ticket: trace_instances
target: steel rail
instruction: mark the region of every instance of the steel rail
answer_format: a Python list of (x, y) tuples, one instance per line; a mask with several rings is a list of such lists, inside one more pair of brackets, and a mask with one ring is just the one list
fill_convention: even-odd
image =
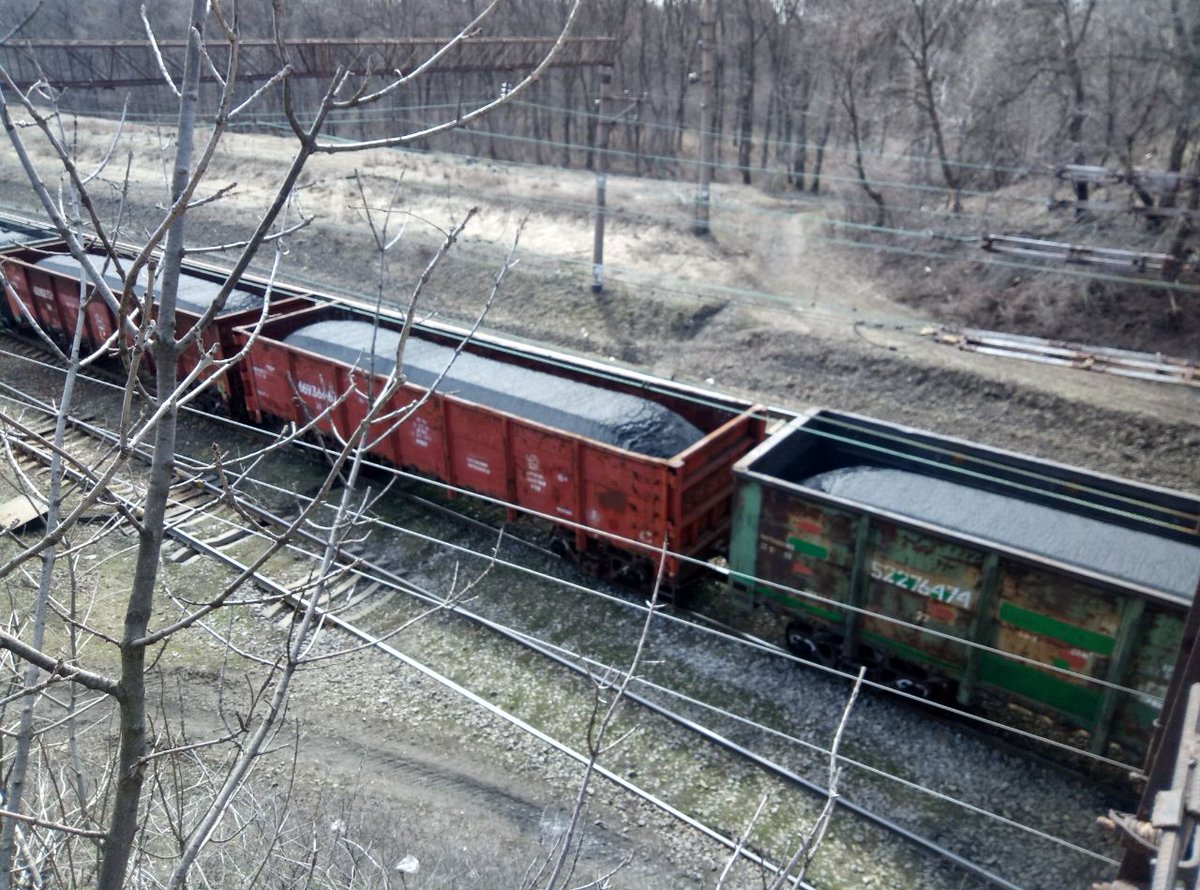
[[(784, 782), (819, 797), (828, 797), (829, 790), (664, 706), (627, 689), (625, 696), (632, 702), (751, 763)], [(1018, 885), (932, 840), (840, 795), (835, 806), (888, 832), (919, 849), (958, 868), (1000, 890), (1024, 890)], [(545, 733), (486, 700), (324, 608), (314, 606), (325, 621), (432, 677), (480, 706), (585, 764), (588, 757), (549, 737)], [(338, 549), (338, 557), (355, 574), (417, 598), (430, 605), (445, 606), (447, 601), (385, 568)], [(455, 605), (451, 611), (490, 631), (527, 648), (578, 675), (588, 677), (588, 668), (556, 653), (527, 635)], [(738, 844), (659, 799), (650, 792), (596, 765), (596, 769), (630, 791), (733, 849), (738, 849), (758, 864), (778, 870), (770, 861)], [(239, 572), (247, 568), (237, 560), (177, 526), (168, 526), (165, 531), (171, 538), (198, 553), (218, 561)], [(310, 600), (296, 595), (257, 571), (252, 582), (295, 609), (307, 608)], [(239, 508), (272, 525), (288, 527), (288, 521), (250, 501), (239, 501)], [(113, 433), (87, 421), (74, 421), (74, 426), (90, 435), (112, 442)], [(228, 492), (208, 480), (192, 480), (217, 499)], [(323, 546), (325, 542), (314, 534), (298, 528), (296, 537)], [(28, 396), (26, 403), (50, 415), (54, 408)]]
[[(755, 580), (788, 594), (848, 612), (856, 612), (895, 625), (992, 653), (1013, 661), (1032, 664), (1050, 672), (1082, 680), (1093, 685), (1136, 694), (1137, 690), (1067, 669), (1038, 662), (1031, 658), (958, 637), (879, 612), (845, 603), (817, 593), (761, 579)], [(1072, 756), (1077, 756), (1121, 770), (1136, 771), (1137, 766), (1092, 753), (1061, 741), (976, 715), (887, 685), (867, 680), (864, 685), (950, 715), (981, 722), (999, 731), (1050, 746)], [(479, 502), (517, 511), (528, 516), (567, 527), (585, 530), (601, 539), (616, 540), (651, 551), (658, 549), (646, 543), (624, 538), (614, 533), (593, 529), (584, 524), (536, 512), (500, 499), (392, 467), (369, 461), (372, 467), (397, 477), (431, 485), (447, 493), (468, 496)], [(186, 411), (244, 430), (262, 432), (259, 428), (225, 417), (217, 418), (189, 405)], [(717, 568), (700, 559), (677, 552), (667, 553), (680, 561), (704, 567), (725, 577), (729, 572), (728, 568)], [(814, 669), (846, 679), (853, 679), (853, 675), (834, 667), (814, 662), (806, 662)], [(479, 557), (479, 552), (443, 541), (438, 542)], [(541, 574), (521, 564), (507, 563), (508, 567), (536, 574)], [(321, 450), (315, 444), (297, 441), (294, 446), (313, 450)], [(93, 380), (102, 385), (115, 385), (100, 379)], [(37, 342), (30, 342), (31, 348), (41, 350)], [(13, 389), (1, 384), (2, 388)]]

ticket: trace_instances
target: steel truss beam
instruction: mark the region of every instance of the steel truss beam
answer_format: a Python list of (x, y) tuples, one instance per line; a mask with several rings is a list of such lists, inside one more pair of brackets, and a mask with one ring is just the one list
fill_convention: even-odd
[[(58, 88), (125, 88), (163, 85), (163, 77), (149, 41), (95, 40), (32, 40), (0, 46), (0, 62), (21, 90), (43, 80)], [(324, 38), (286, 41), (296, 77), (329, 78), (341, 67), (380, 78), (408, 73), (448, 42), (446, 38), (372, 39)], [(535, 68), (556, 41), (554, 37), (466, 38), (431, 69), (440, 72), (522, 72)], [(558, 68), (610, 65), (617, 49), (613, 37), (568, 38), (550, 65)], [(271, 78), (280, 68), (275, 43), (268, 39), (242, 39), (240, 46), (239, 81), (258, 82)], [(177, 83), (181, 73), (186, 41), (169, 40), (158, 42), (165, 66)], [(223, 71), (230, 48), (222, 41), (210, 39), (208, 48), (217, 71)], [(201, 76), (208, 82), (216, 81), (212, 71), (206, 68)]]

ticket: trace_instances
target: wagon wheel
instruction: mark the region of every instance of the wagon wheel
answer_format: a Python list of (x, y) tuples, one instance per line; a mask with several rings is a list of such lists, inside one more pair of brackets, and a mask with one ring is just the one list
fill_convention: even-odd
[(828, 666), (831, 661), (831, 652), (823, 651), (821, 647), (811, 635), (808, 627), (798, 622), (793, 622), (788, 625), (785, 634), (786, 646), (792, 653), (801, 658), (819, 665)]

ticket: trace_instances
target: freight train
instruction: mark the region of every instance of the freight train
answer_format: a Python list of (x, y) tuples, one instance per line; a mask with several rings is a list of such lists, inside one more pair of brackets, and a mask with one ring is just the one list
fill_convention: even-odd
[[(944, 697), (964, 707), (1013, 703), (1074, 726), (1079, 746), (1132, 763), (1145, 751), (1181, 644), (1183, 622), (1200, 580), (1200, 501), (1195, 497), (854, 415), (819, 409), (797, 416), (729, 396), (496, 337), (425, 321), (413, 325), (403, 352), (403, 382), (373, 422), (368, 440), (377, 459), (548, 520), (557, 547), (591, 572), (649, 583), (665, 543), (665, 581), (675, 589), (712, 562), (728, 559), (726, 596), (767, 616), (789, 648), (809, 660), (837, 668), (867, 665), (873, 678), (914, 694)], [(245, 350), (243, 361), (214, 387), (229, 413), (263, 423), (311, 423), (327, 435), (344, 436), (364, 422), (369, 398), (393, 372), (404, 321), (336, 298), (276, 284), (264, 313), (266, 284), (248, 277), (181, 364), (181, 374), (195, 370), (202, 348), (218, 359)], [(115, 321), (106, 304), (91, 295), (65, 245), (35, 229), (0, 224), (0, 266), (7, 283), (0, 314), (15, 329), (34, 325), (67, 342), (83, 309), (85, 346), (115, 348)], [(183, 321), (198, 319), (225, 279), (218, 269), (189, 263), (181, 288)]]

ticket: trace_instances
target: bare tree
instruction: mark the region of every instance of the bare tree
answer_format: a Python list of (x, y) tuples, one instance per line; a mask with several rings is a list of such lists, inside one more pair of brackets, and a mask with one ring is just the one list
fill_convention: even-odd
[(973, 3), (969, 0), (908, 0), (908, 10), (898, 35), (899, 42), (911, 66), (915, 79), (912, 95), (918, 109), (929, 125), (944, 181), (950, 192), (952, 209), (956, 213), (961, 212), (961, 177), (950, 156), (942, 107), (947, 78), (944, 55), (970, 19)]
[(831, 60), (834, 93), (846, 117), (853, 149), (854, 169), (860, 186), (875, 207), (874, 224), (881, 227), (887, 222), (887, 210), (884, 196), (872, 183), (866, 169), (866, 141), (869, 133), (871, 117), (863, 107), (877, 89), (882, 78), (886, 39), (875, 19), (872, 4), (846, 7)]
[[(179, 99), (168, 201), (137, 255), (128, 260), (114, 249), (121, 230), (105, 219), (91, 193), (91, 185), (58, 127), (53, 88), (44, 82), (23, 93), (0, 69), (0, 120), (46, 212), (83, 272), (78, 320), (53, 448), (56, 458), (46, 530), (41, 539), (0, 565), (0, 578), (19, 572), (31, 558), (43, 560), (33, 627), (0, 632), (0, 645), (24, 666), (20, 693), (25, 710), (50, 683), (63, 682), (114, 702), (119, 721), (119, 745), (111, 764), (111, 792), (70, 810), (87, 828), (34, 819), (45, 828), (96, 836), (95, 819), (107, 820), (97, 861), (97, 887), (124, 887), (139, 830), (151, 746), (146, 678), (150, 659), (175, 637), (224, 606), (265, 561), (265, 554), (228, 586), (208, 593), (201, 604), (155, 628), (152, 623), (163, 597), (160, 576), (170, 487), (175, 483), (177, 418), (180, 408), (233, 367), (238, 357), (220, 359), (202, 349), (199, 367), (180, 379), (180, 355), (195, 348), (260, 249), (291, 229), (288, 218), (294, 190), (307, 161), (318, 153), (342, 153), (403, 145), (469, 124), (517, 97), (538, 80), (570, 29), (579, 5), (569, 8), (560, 37), (547, 56), (503, 95), (417, 130), (355, 143), (323, 139), (325, 128), (339, 115), (360, 110), (416, 83), (495, 11), (501, 0), (495, 0), (408, 74), (395, 73), (379, 84), (349, 68), (339, 70), (313, 108), (300, 107), (285, 35), (288, 31), (283, 0), (273, 0), (272, 9), (278, 68), (275, 76), (240, 101), (239, 55), (242, 23), (236, 8), (205, 0), (193, 0), (187, 30), (188, 43), (182, 79), (171, 87)], [(73, 546), (70, 538), (85, 510), (103, 496), (133, 452), (145, 445), (151, 453), (145, 491), (136, 509), (124, 509), (123, 520), (134, 532), (138, 553), (119, 638), (110, 640), (118, 655), (115, 672), (85, 669), (74, 656), (68, 661), (45, 646), (43, 628), (55, 572), (56, 554)], [(296, 150), (257, 226), (237, 247), (237, 259), (214, 300), (196, 325), (180, 329), (176, 309), (191, 209), (219, 199), (229, 186), (206, 186), (212, 156), (230, 124), (270, 91), (280, 91)], [(80, 356), (80, 339), (87, 300), (104, 300), (120, 323), (107, 345), (118, 344), (128, 357), (125, 410), (118, 423), (119, 443), (96, 469), (75, 465), (70, 469), (87, 480), (87, 494), (67, 512), (61, 487), (67, 455), (62, 451), (62, 429), (71, 408), (70, 387), (78, 368), (96, 356)], [(180, 852), (170, 884), (182, 887), (191, 865), (245, 779), (250, 764), (274, 730), (287, 697), (289, 681), (308, 650), (314, 618), (311, 604), (276, 672), (259, 718), (236, 733), (243, 750)], [(0, 887), (8, 887), (17, 860), (34, 869), (17, 828), (34, 729), (23, 709), (17, 755), (10, 769), (5, 805), (10, 814), (0, 845)], [(344, 470), (354, 479), (372, 423), (400, 382), (398, 371), (374, 393), (366, 421), (336, 447), (324, 492)], [(61, 198), (47, 186), (49, 174), (37, 166), (26, 142), (27, 121), (55, 153), (64, 185)], [(202, 133), (201, 71), (215, 75), (219, 88)], [(354, 514), (349, 486), (329, 534), (330, 548), (345, 535), (342, 523)], [(140, 413), (135, 407), (141, 365), (152, 364), (154, 382)], [(103, 272), (109, 263), (119, 272), (123, 287), (114, 289)], [(84, 230), (107, 254), (102, 262), (85, 244)], [(290, 535), (276, 534), (269, 552), (282, 548)], [(147, 295), (142, 307), (130, 301), (141, 286)], [(327, 548), (322, 584), (332, 566)], [(459, 234), (457, 227), (446, 235), (447, 248)], [(313, 505), (297, 520), (294, 529), (311, 515)], [(213, 43), (222, 44), (223, 54), (210, 52)]]
[[(560, 890), (569, 886), (581, 848), (584, 822), (592, 782), (601, 758), (622, 741), (623, 737), (611, 742), (608, 736), (625, 701), (628, 688), (638, 677), (645, 655), (650, 632), (655, 616), (663, 607), (659, 599), (668, 555), (667, 542), (664, 541), (659, 557), (657, 574), (640, 633), (628, 666), (622, 670), (610, 668), (598, 675), (588, 672), (593, 684), (593, 703), (587, 727), (586, 752), (588, 756), (567, 826), (546, 861), (530, 878), (527, 888), (542, 886), (547, 890)], [(604, 886), (603, 880), (586, 886)]]
[(1160, 207), (1174, 207), (1184, 179), (1181, 175), (1185, 167), (1189, 147), (1194, 155), (1200, 153), (1200, 129), (1197, 125), (1196, 97), (1200, 88), (1200, 15), (1192, 5), (1170, 0), (1169, 10), (1168, 49), (1173, 90), (1169, 91), (1173, 132), (1167, 159), (1167, 172), (1173, 175), (1161, 198)]
[[(840, 761), (840, 747), (854, 706), (861, 691), (866, 669), (861, 668), (844, 706), (828, 750), (827, 778), (824, 802), (812, 824), (797, 834), (794, 850), (786, 863), (772, 875), (764, 875), (763, 886), (769, 890), (782, 890), (786, 887), (797, 888), (801, 886), (824, 840), (840, 799), (840, 784), (843, 767)], [(723, 887), (749, 838), (768, 799), (765, 795), (758, 808), (729, 858), (716, 884), (717, 890)]]
[[(1096, 8), (1096, 0), (1079, 3), (1072, 0), (1039, 0), (1031, 4), (1056, 38), (1058, 51), (1048, 62), (1056, 77), (1067, 86), (1068, 107), (1066, 136), (1073, 164), (1086, 164), (1087, 154), (1084, 136), (1091, 109), (1084, 67), (1085, 53), (1090, 28)], [(1084, 179), (1077, 179), (1074, 184), (1076, 200), (1082, 205), (1088, 201), (1089, 185)], [(1087, 210), (1083, 205), (1077, 208), (1077, 219), (1082, 219)]]

